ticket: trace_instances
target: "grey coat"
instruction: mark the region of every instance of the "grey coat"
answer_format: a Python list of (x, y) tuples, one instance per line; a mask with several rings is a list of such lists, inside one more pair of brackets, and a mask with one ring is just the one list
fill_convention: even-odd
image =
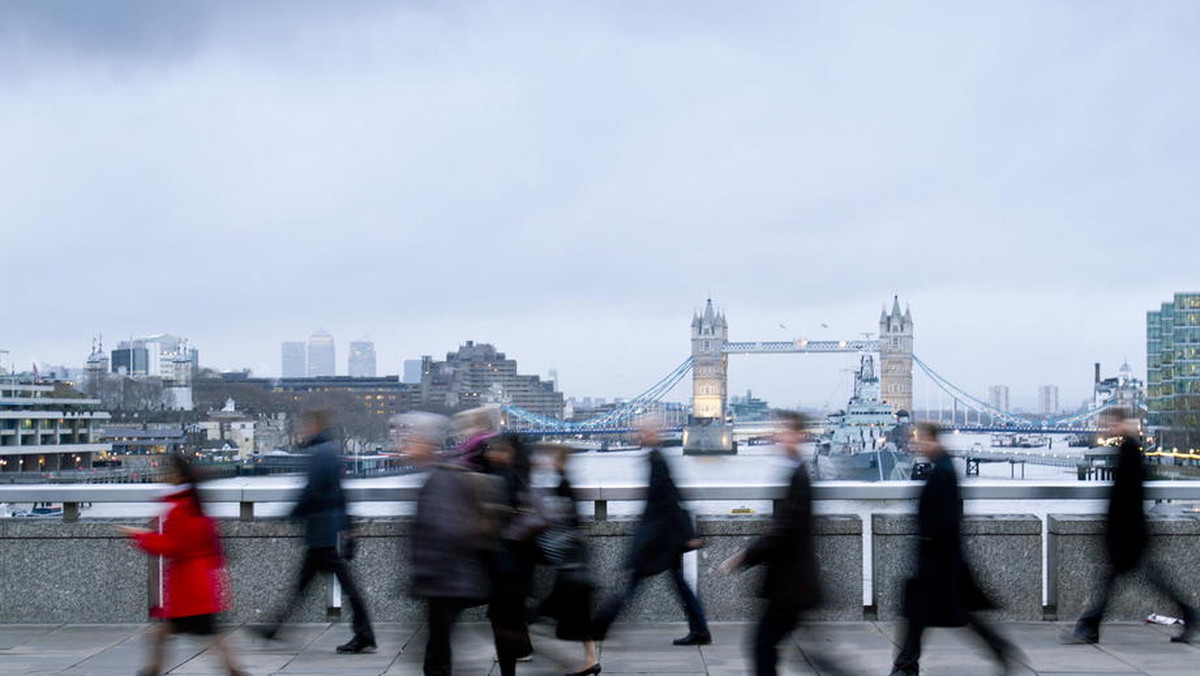
[(419, 493), (411, 540), (411, 566), (410, 595), (421, 598), (451, 598), (486, 602), (491, 593), (490, 564), (494, 550), (492, 539), (499, 537), (494, 524), (490, 524), (487, 505), (492, 501), (493, 479), (453, 465), (438, 465), (431, 473)]

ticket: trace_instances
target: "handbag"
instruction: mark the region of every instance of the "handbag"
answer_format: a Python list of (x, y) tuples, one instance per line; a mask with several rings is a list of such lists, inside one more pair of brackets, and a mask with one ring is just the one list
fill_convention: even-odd
[(551, 523), (546, 513), (540, 497), (535, 490), (526, 489), (521, 492), (520, 506), (516, 509), (515, 514), (505, 530), (505, 538), (517, 542), (531, 542), (550, 527)]
[(571, 556), (576, 550), (580, 543), (580, 538), (575, 529), (568, 524), (558, 524), (543, 531), (537, 536), (536, 543), (541, 560), (546, 564), (556, 567), (561, 567), (570, 561)]

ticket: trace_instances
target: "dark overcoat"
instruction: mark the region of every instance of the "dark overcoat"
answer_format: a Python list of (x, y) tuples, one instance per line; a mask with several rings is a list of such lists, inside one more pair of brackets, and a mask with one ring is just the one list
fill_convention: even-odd
[(820, 603), (821, 595), (819, 568), (815, 549), (811, 483), (807, 468), (802, 462), (793, 470), (785, 498), (775, 511), (767, 532), (755, 540), (746, 550), (743, 564), (746, 568), (765, 564), (766, 569), (759, 595), (768, 601), (767, 614), (792, 614), (815, 607)]
[(420, 598), (451, 598), (482, 603), (488, 599), (492, 590), (489, 562), (493, 550), (487, 541), (492, 526), (487, 524), (484, 504), (491, 499), (487, 492), (494, 489), (484, 480), (491, 479), (458, 466), (446, 464), (435, 467), (418, 494), (417, 507), (410, 538), (410, 595)]
[(304, 525), (306, 546), (311, 549), (338, 547), (341, 533), (350, 527), (345, 494), (342, 484), (342, 462), (340, 456), (340, 446), (329, 432), (322, 432), (310, 438), (302, 445), (310, 454), (306, 483), (292, 512), (292, 516), (301, 520)]
[(926, 626), (961, 626), (966, 623), (968, 613), (994, 607), (977, 584), (964, 556), (961, 542), (962, 503), (957, 476), (951, 457), (944, 452), (932, 462), (932, 468), (920, 495), (918, 509), (918, 540), (915, 578), (911, 579), (905, 592), (905, 617)]
[(681, 496), (673, 479), (666, 461), (659, 449), (652, 449), (647, 456), (650, 472), (645, 496), (646, 502), (643, 514), (633, 534), (631, 546), (625, 565), (636, 577), (647, 577), (664, 572), (677, 565), (688, 541), (696, 537), (691, 517), (683, 504)]
[(1107, 515), (1106, 546), (1110, 561), (1116, 570), (1125, 571), (1136, 567), (1141, 560), (1147, 545), (1147, 525), (1144, 510), (1144, 488), (1145, 470), (1141, 448), (1136, 440), (1126, 437), (1120, 445)]

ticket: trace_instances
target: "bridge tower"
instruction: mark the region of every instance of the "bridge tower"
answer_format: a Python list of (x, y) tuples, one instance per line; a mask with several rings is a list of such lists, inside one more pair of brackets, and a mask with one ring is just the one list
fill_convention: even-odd
[(899, 411), (905, 411), (912, 415), (913, 395), (913, 326), (910, 308), (906, 308), (901, 314), (898, 297), (894, 297), (890, 314), (886, 307), (881, 311), (879, 332), (880, 344), (880, 362), (882, 399)]
[(708, 299), (703, 313), (695, 313), (691, 326), (691, 341), (693, 365), (693, 407), (692, 418), (684, 433), (683, 445), (685, 453), (729, 453), (733, 451), (732, 428), (726, 423), (727, 367), (727, 355), (723, 352), (728, 336), (728, 325), (723, 314), (714, 311), (711, 299)]

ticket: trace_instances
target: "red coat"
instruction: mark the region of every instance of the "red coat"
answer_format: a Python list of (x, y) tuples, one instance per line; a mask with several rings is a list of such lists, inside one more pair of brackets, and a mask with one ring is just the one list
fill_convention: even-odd
[(151, 614), (157, 617), (173, 618), (216, 613), (227, 608), (227, 584), (224, 562), (214, 521), (202, 513), (191, 493), (194, 489), (190, 488), (163, 498), (170, 506), (160, 521), (160, 531), (134, 535), (135, 545), (150, 554), (165, 557), (163, 607), (152, 609)]

